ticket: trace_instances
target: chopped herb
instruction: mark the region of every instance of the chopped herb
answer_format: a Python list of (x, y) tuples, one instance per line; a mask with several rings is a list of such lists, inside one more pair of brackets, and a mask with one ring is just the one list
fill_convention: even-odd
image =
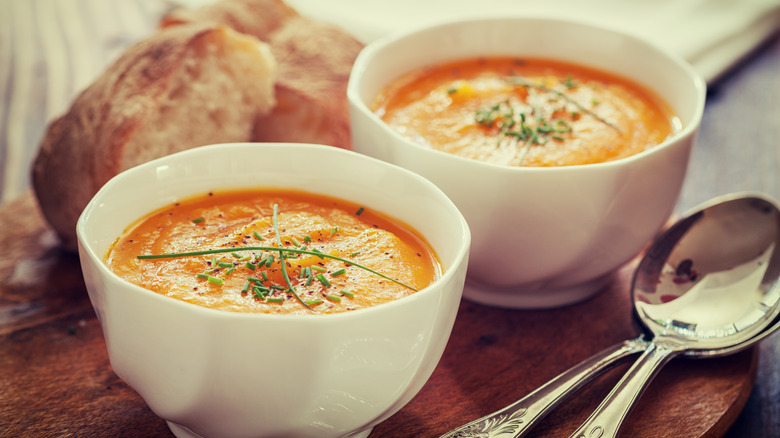
[(253, 234), (255, 238), (261, 241), (263, 241), (266, 239), (260, 235), (257, 231), (254, 231)]
[(192, 220), (192, 223), (197, 224), (203, 223), (205, 220), (206, 219), (202, 216)]
[(313, 265), (309, 268), (320, 272), (326, 272), (327, 270), (327, 269), (321, 266), (317, 265)]
[(331, 283), (327, 280), (323, 274), (320, 273), (315, 276), (320, 283), (324, 286), (327, 287), (331, 286)]
[(309, 299), (311, 300), (306, 300), (305, 303), (308, 306), (310, 306), (322, 304), (323, 301), (319, 299)]
[(351, 298), (354, 297), (354, 293), (348, 290), (342, 290), (339, 292), (343, 295)]
[[(325, 254), (318, 250), (301, 250), (288, 248), (266, 247), (254, 247), (250, 246), (239, 248), (241, 250), (269, 251), (290, 252), (304, 254), (315, 255), (321, 258), (328, 258), (346, 263), (359, 268), (390, 281), (412, 290), (417, 291), (417, 289), (402, 282), (363, 265), (354, 262), (354, 261), (333, 255)], [(216, 249), (175, 253), (170, 253), (146, 255), (137, 255), (136, 258), (142, 260), (148, 260), (170, 258), (176, 258), (206, 255), (229, 252), (235, 250), (235, 248), (220, 248)]]
[(325, 298), (331, 301), (339, 302), (341, 301), (341, 297), (335, 295), (327, 294)]
[(290, 280), (287, 270), (285, 260), (285, 252), (282, 248), (282, 243), (278, 225), (278, 205), (274, 203), (273, 210), (273, 227), (279, 249), (280, 264), (282, 273), (288, 290), (293, 294), (296, 299), (310, 309), (309, 305), (307, 304), (300, 298)]
[(214, 284), (218, 286), (222, 285), (222, 279), (220, 278), (210, 276), (212, 275), (205, 274), (206, 276), (204, 277), (200, 276), (204, 274), (198, 274), (198, 278), (205, 278), (209, 283)]
[(360, 207), (360, 209), (359, 207), (355, 214), (356, 216), (360, 216), (363, 212), (364, 211), (364, 207)]
[(342, 268), (338, 270), (337, 270), (332, 273), (331, 272), (331, 277), (336, 277), (342, 275), (346, 273), (346, 269)]
[(284, 302), (284, 298), (278, 297), (268, 297), (266, 300), (267, 302), (272, 303), (280, 303)]
[(257, 267), (257, 265), (253, 263), (249, 262), (248, 261), (245, 265), (248, 269), (253, 270), (255, 270)]

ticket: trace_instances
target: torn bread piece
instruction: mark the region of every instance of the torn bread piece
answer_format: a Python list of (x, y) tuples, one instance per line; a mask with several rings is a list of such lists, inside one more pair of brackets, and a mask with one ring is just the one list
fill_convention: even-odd
[(225, 25), (268, 42), (279, 67), (276, 86), (277, 105), (271, 113), (258, 119), (252, 140), (263, 142), (304, 142), (351, 148), (351, 138), (349, 128), (349, 110), (346, 90), (352, 66), (363, 45), (356, 39), (338, 27), (300, 15), (280, 0), (223, 0), (197, 8), (178, 8), (162, 19), (162, 27), (196, 23)]
[(33, 166), (33, 188), (44, 216), (60, 237), (65, 248), (72, 250), (77, 248), (76, 223), (81, 212), (100, 187), (116, 174), (130, 167), (183, 150), (213, 143), (252, 141), (255, 120), (270, 113), (275, 104), (274, 89), (277, 67), (269, 46), (256, 38), (223, 26), (184, 25), (167, 28), (132, 46), (93, 83), (77, 97), (68, 112), (49, 126)]

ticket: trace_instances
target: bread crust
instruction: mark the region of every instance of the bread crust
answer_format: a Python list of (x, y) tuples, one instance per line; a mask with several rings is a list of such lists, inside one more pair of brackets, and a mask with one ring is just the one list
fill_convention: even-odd
[(363, 45), (355, 39), (332, 25), (300, 17), (289, 20), (287, 24), (272, 34), (269, 41), (272, 52), (279, 65), (276, 93), (278, 104), (270, 114), (259, 119), (254, 130), (254, 141), (310, 142), (351, 149), (351, 135), (349, 127), (349, 109), (347, 97), (347, 86), (353, 64)]
[(193, 9), (176, 9), (161, 21), (163, 26), (172, 26), (190, 23), (215, 24), (226, 25), (269, 43), (273, 54), (279, 66), (276, 88), (277, 105), (270, 114), (258, 119), (252, 140), (260, 142), (307, 142), (334, 146), (350, 149), (349, 112), (346, 90), (352, 66), (363, 45), (359, 41), (336, 26), (300, 15), (280, 0), (223, 0), (204, 7)]
[[(178, 151), (215, 142), (250, 141), (256, 117), (268, 113), (274, 104), (273, 87), (276, 67), (267, 45), (228, 28), (196, 25), (188, 25), (166, 29), (131, 47), (92, 84), (77, 97), (68, 112), (53, 122), (48, 129), (33, 165), (32, 174), (33, 188), (44, 216), (60, 237), (65, 248), (75, 250), (77, 246), (75, 226), (82, 210), (101, 186), (118, 173), (137, 164)], [(164, 107), (178, 104), (175, 87), (178, 79), (196, 64), (193, 60), (211, 50), (222, 50), (239, 57), (247, 57), (258, 66), (254, 73), (261, 74), (254, 89), (235, 91), (248, 94), (247, 98), (252, 100), (251, 113), (226, 120), (213, 121), (215, 135), (208, 137), (197, 134), (208, 127), (177, 126), (167, 138), (155, 134), (150, 127), (162, 122)], [(216, 109), (228, 110), (215, 101)], [(150, 141), (140, 137), (145, 132)], [(205, 111), (193, 107), (192, 111)]]
[(223, 0), (195, 8), (180, 7), (173, 10), (163, 17), (160, 24), (162, 28), (184, 24), (222, 25), (227, 26), (241, 33), (251, 35), (263, 41), (267, 42), (271, 34), (286, 24), (289, 20), (300, 16), (297, 11), (290, 7), (280, 0)]

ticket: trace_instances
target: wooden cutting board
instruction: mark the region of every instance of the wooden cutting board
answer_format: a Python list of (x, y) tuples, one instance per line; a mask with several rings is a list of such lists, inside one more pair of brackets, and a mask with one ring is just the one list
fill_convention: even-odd
[[(151, 412), (140, 397), (111, 371), (101, 331), (85, 291), (77, 256), (59, 250), (56, 239), (44, 222), (30, 194), (0, 209), (0, 332), (0, 436), (73, 436), (172, 437), (164, 421)], [(637, 335), (631, 319), (628, 287), (634, 262), (616, 274), (613, 284), (593, 299), (566, 308), (526, 311), (491, 308), (464, 301), (444, 356), (428, 383), (409, 405), (374, 429), (370, 437), (436, 437), (457, 426), (499, 409), (523, 396), (567, 368), (610, 345)], [(621, 435), (631, 437), (722, 437), (742, 409), (754, 384), (758, 350), (752, 349), (730, 357), (704, 360), (676, 359), (660, 372), (629, 418)], [(629, 366), (627, 361), (582, 390), (539, 424), (531, 436), (567, 436), (589, 415)]]

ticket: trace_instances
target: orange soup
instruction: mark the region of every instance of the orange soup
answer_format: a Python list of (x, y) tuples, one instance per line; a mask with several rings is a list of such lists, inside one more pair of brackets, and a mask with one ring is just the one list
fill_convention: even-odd
[(665, 103), (651, 91), (626, 79), (582, 66), (544, 59), (480, 58), (458, 61), (414, 71), (396, 80), (379, 93), (372, 108), (389, 126), (411, 140), (433, 148), (468, 158), (504, 165), (519, 166), (560, 166), (599, 163), (633, 155), (660, 144), (679, 129), (679, 121)]
[(210, 308), (235, 312), (302, 314), (343, 312), (377, 305), (407, 296), (427, 286), (441, 275), (440, 263), (430, 246), (414, 231), (398, 221), (346, 201), (295, 191), (282, 191), (268, 189), (212, 193), (180, 202), (151, 214), (126, 231), (108, 251), (105, 261), (110, 269), (130, 282), (164, 295)]

